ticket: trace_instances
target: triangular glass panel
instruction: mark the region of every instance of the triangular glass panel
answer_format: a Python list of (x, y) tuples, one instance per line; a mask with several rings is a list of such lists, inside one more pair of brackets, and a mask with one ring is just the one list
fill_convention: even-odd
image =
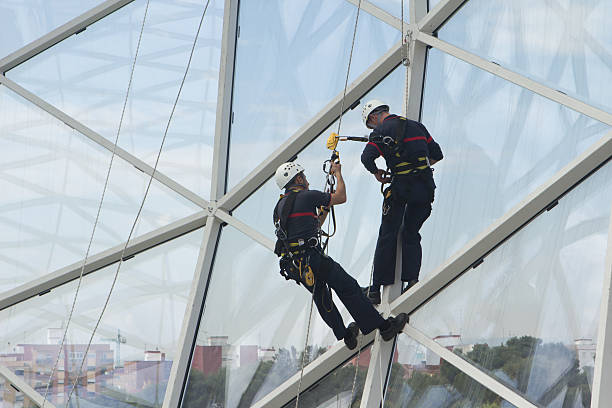
[[(473, 379), (453, 366), (434, 352), (404, 334), (398, 337), (388, 385), (385, 394), (383, 408), (453, 408), (457, 407), (466, 408), (510, 408), (514, 406)], [(462, 345), (452, 342), (445, 346), (457, 353), (464, 349)]]
[[(368, 346), (341, 366), (335, 369), (306, 390), (301, 391), (298, 403), (301, 408), (330, 408), (334, 407), (341, 408), (358, 407), (360, 403), (362, 394), (364, 390), (365, 381), (371, 356), (371, 346)], [(291, 408), (296, 406), (295, 399), (283, 406), (286, 408)]]
[(612, 110), (608, 88), (601, 84), (612, 82), (612, 39), (609, 34), (607, 21), (612, 12), (612, 3), (602, 0), (536, 2), (525, 0), (508, 1), (498, 0), (469, 0), (438, 32), (439, 38), (524, 75), (608, 112)]
[[(7, 76), (45, 100), (113, 142), (117, 133), (145, 8), (145, 1), (135, 1), (87, 28), (84, 32), (65, 40), (8, 72)], [(153, 166), (182, 79), (204, 6), (201, 1), (151, 0), (132, 84), (118, 145)], [(209, 198), (216, 111), (217, 88), (223, 18), (223, 0), (212, 0), (208, 8), (188, 76), (170, 126), (158, 170), (205, 198)]]
[(558, 104), (437, 50), (429, 50), (422, 116), (422, 121), (442, 148), (445, 159), (435, 166), (436, 195), (432, 213), (421, 230), (423, 250), (421, 280), (490, 225), (509, 211), (573, 160), (606, 135), (610, 127)]
[(50, 3), (41, 3), (36, 0), (19, 0), (17, 1), (4, 1), (0, 8), (0, 43), (0, 59), (15, 51), (29, 43), (34, 41), (74, 18), (75, 18), (101, 3), (101, 0), (83, 0), (79, 1), (67, 0), (61, 0)]
[[(60, 358), (56, 362), (77, 286), (76, 280), (53, 289), (49, 293), (34, 297), (0, 312), (3, 328), (0, 332), (0, 364), (7, 367), (44, 397), (53, 370), (54, 374), (48, 390), (47, 400), (56, 406), (87, 407), (129, 406), (161, 406), (173, 361), (177, 359), (178, 342), (203, 234), (199, 229), (136, 255), (123, 263), (109, 303), (93, 338), (89, 352), (84, 353), (111, 287), (118, 264), (112, 264), (83, 278)], [(66, 401), (76, 380), (77, 386), (68, 406)], [(82, 362), (84, 367), (77, 382), (77, 376)]]
[(601, 296), (602, 292), (612, 197), (612, 163), (609, 162), (563, 197), (556, 207), (540, 215), (487, 256), (481, 265), (466, 272), (410, 316), (411, 324), (442, 344), (452, 338), (470, 350), (461, 355), (516, 388), (529, 399), (543, 406), (556, 407), (554, 401), (575, 398), (579, 391), (588, 408), (591, 392)]
[[(239, 14), (240, 36), (237, 43), (233, 107), (233, 123), (231, 128), (227, 186), (229, 190), (245, 177), (265, 158), (335, 97), (343, 92), (357, 8), (346, 0), (310, 1), (293, 0), (280, 2), (241, 1)], [(358, 27), (350, 73), (349, 83), (355, 79), (400, 39), (400, 32), (367, 13), (360, 13)]]
[[(192, 360), (192, 364), (183, 407), (212, 407), (216, 404), (231, 407), (251, 405), (300, 370), (308, 326), (311, 296), (306, 289), (282, 278), (278, 272), (278, 260), (275, 254), (232, 227), (223, 227), (216, 252), (211, 278)], [(314, 307), (305, 358), (307, 363), (320, 355), (337, 341), (329, 329), (318, 316)]]
[[(0, 87), (0, 149), (5, 157), (0, 174), (0, 188), (3, 192), (0, 201), (0, 220), (2, 235), (0, 249), (0, 267), (3, 272), (0, 281), (0, 293), (85, 258), (111, 157), (110, 152), (40, 109), (31, 104), (5, 87)], [(150, 177), (119, 157), (115, 157), (90, 256), (126, 241)], [(133, 237), (146, 233), (196, 212), (199, 208), (154, 179)]]

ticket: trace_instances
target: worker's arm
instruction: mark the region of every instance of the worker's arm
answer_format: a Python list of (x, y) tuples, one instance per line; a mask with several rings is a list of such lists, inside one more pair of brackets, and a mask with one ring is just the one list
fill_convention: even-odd
[(382, 152), (378, 146), (373, 142), (369, 142), (365, 147), (361, 155), (361, 161), (364, 166), (370, 173), (375, 174), (378, 170), (377, 165), (376, 167), (375, 159), (382, 155)]
[(332, 164), (331, 169), (331, 174), (336, 177), (336, 191), (331, 193), (330, 207), (334, 205), (341, 204), (345, 203), (347, 200), (345, 183), (342, 176), (341, 169), (341, 163), (337, 162)]
[(427, 139), (427, 144), (429, 152), (429, 156), (430, 166), (438, 162), (443, 159), (443, 154), (439, 145), (431, 136), (426, 128), (423, 124), (419, 123), (420, 126), (424, 132)]

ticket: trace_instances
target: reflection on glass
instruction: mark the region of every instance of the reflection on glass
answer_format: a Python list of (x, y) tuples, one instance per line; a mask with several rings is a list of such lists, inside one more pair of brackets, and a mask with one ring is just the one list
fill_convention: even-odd
[[(246, 176), (261, 162), (343, 90), (357, 9), (354, 5), (344, 0), (310, 1), (294, 0), (279, 2), (249, 0), (241, 2), (239, 15), (240, 35), (237, 44), (233, 107), (234, 115), (231, 130), (227, 187), (230, 189)], [(349, 81), (356, 79), (363, 71), (387, 51), (400, 37), (400, 32), (367, 13), (360, 13)]]
[[(136, 405), (141, 406), (161, 406), (172, 363), (176, 356), (177, 344), (202, 238), (202, 230), (197, 230), (139, 254), (123, 264), (109, 304), (93, 339), (89, 352), (85, 354), (92, 329), (99, 317), (117, 268), (114, 264), (84, 277), (81, 286), (63, 350), (49, 388), (48, 400), (57, 406), (64, 406), (84, 359), (83, 369), (71, 400), (72, 406), (99, 407)], [(78, 281), (73, 281), (0, 312), (0, 364), (7, 367), (43, 396), (57, 357)]]
[[(0, 149), (3, 155), (0, 178), (0, 227), (2, 244), (0, 248), (0, 292), (7, 290), (84, 258), (96, 216), (111, 156), (110, 152), (0, 85)], [(115, 158), (90, 255), (105, 250), (126, 240), (144, 194), (149, 177), (120, 158)], [(197, 211), (197, 207), (154, 180), (133, 237), (160, 227)]]
[[(67, 39), (8, 72), (8, 77), (91, 128), (110, 140), (115, 140), (143, 18), (146, 1), (136, 0), (89, 27), (85, 31)], [(158, 152), (160, 143), (181, 82), (205, 3), (199, 0), (151, 0), (119, 141), (120, 146), (153, 166)], [(158, 167), (159, 171), (174, 179), (205, 198), (209, 197), (212, 162), (212, 149), (215, 127), (218, 72), (223, 14), (223, 0), (212, 0), (207, 11), (187, 79), (170, 126)]]
[(445, 159), (435, 165), (436, 195), (432, 214), (420, 232), (423, 237), (423, 263), (421, 279), (442, 263), (452, 254), (460, 249), (580, 154), (604, 136), (609, 127), (474, 67), (453, 57), (433, 49), (429, 52), (423, 110), (423, 121), (444, 152)]
[[(399, 336), (384, 402), (384, 408), (510, 408), (514, 406), (480, 384), (441, 358), (435, 353), (416, 342), (403, 333)], [(449, 343), (444, 345), (459, 354), (463, 348)]]
[(36, 0), (4, 0), (0, 6), (0, 43), (0, 59), (44, 35), (101, 3), (101, 0), (55, 0), (51, 3), (43, 2)]
[(579, 401), (579, 407), (588, 407), (590, 402), (600, 303), (612, 199), (612, 163), (609, 162), (559, 201), (556, 207), (542, 214), (485, 258), (484, 263), (474, 270), (469, 270), (411, 316), (411, 323), (442, 344), (451, 341), (465, 349), (462, 357), (467, 358), (518, 390), (531, 400), (543, 406), (555, 407)]
[(559, 1), (546, 1), (516, 0), (512, 1), (494, 0), (469, 0), (439, 32), (439, 38), (546, 84), (554, 89), (558, 89), (585, 102), (602, 108), (608, 111), (612, 110), (608, 87), (601, 85), (612, 81), (610, 62), (612, 58), (612, 33), (608, 28), (608, 21), (612, 13), (612, 3), (605, 0)]
[[(306, 408), (356, 408), (360, 406), (363, 389), (371, 356), (371, 345), (362, 350), (360, 354), (356, 355), (340, 367), (337, 368), (306, 390), (300, 391), (299, 407)], [(291, 408), (295, 407), (295, 399), (284, 406), (284, 408)]]
[[(307, 290), (279, 276), (277, 256), (232, 227), (225, 227), (221, 234), (192, 361), (192, 366), (183, 407), (248, 407), (300, 370), (306, 336), (311, 298)], [(311, 361), (337, 341), (331, 331), (318, 315), (315, 307), (304, 361)]]
[[(22, 408), (37, 407), (31, 400), (15, 387), (13, 386), (0, 375), (0, 407), (5, 408)], [(1, 359), (0, 363), (4, 363)]]
[[(371, 265), (377, 238), (381, 214), (382, 196), (378, 182), (363, 166), (359, 158), (365, 144), (358, 142), (340, 142), (338, 148), (341, 158), (343, 176), (346, 184), (348, 201), (344, 204), (336, 206), (337, 226), (337, 234), (329, 240), (329, 255), (364, 286), (368, 284), (371, 272)], [(262, 232), (270, 238), (275, 240), (272, 213), (281, 192), (272, 178), (259, 189), (233, 212), (235, 216)], [(329, 133), (338, 131), (336, 122), (297, 155), (296, 161), (305, 167), (311, 189), (323, 190), (325, 183), (325, 175), (322, 170), (322, 162), (330, 157), (331, 151), (326, 148), (326, 143)], [(375, 98), (388, 102), (398, 113), (402, 108), (404, 91), (396, 85), (404, 82), (405, 68), (398, 67), (366, 95), (361, 100), (365, 101)], [(363, 136), (369, 133), (361, 121), (361, 107), (347, 112), (343, 117), (341, 134)], [(379, 158), (379, 167), (384, 167), (384, 162)], [(326, 223), (325, 230), (330, 228)]]

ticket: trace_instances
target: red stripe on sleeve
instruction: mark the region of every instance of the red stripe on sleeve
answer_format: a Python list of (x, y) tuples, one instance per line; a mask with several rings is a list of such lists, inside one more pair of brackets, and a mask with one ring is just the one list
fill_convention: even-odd
[(311, 212), (303, 212), (301, 213), (293, 213), (289, 215), (289, 218), (292, 218), (306, 216), (311, 216), (317, 218), (318, 218), (317, 215)]
[(432, 137), (430, 137), (427, 139), (427, 143), (431, 143), (433, 141)]
[(366, 143), (369, 145), (373, 145), (378, 151), (381, 157), (382, 155), (383, 157), (383, 154), (379, 147), (375, 144), (376, 143), (371, 142)]
[(406, 142), (419, 140), (423, 140), (427, 142), (427, 138), (424, 136), (416, 136), (418, 137), (406, 138), (402, 141)]

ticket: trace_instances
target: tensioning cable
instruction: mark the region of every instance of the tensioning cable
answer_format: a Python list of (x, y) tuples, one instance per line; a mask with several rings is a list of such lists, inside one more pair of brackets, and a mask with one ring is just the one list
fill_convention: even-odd
[(173, 116), (175, 112), (191, 63), (203, 21), (211, 0), (207, 0), (197, 29), (189, 57), (182, 80), (169, 117), (167, 123), (153, 169), (148, 182), (144, 195), (125, 244), (122, 251), (112, 283), (101, 312), (92, 332), (77, 374), (66, 401), (66, 407), (69, 406), (71, 397), (76, 387), (82, 372), (83, 365), (85, 361), (95, 334), (108, 305), (118, 277), (119, 272), (123, 262), (124, 255), (141, 214), (157, 168), (161, 154)]
[(70, 324), (73, 314), (81, 285), (85, 267), (87, 262), (92, 244), (94, 238), (106, 192), (114, 159), (116, 154), (116, 149), (118, 144), (118, 140), (124, 118), (129, 95), (131, 88), (136, 64), (149, 7), (149, 0), (147, 0), (134, 57), (132, 64), (131, 70), (120, 119), (107, 172), (99, 205), (84, 259), (82, 263), (76, 289), (64, 332), (58, 353), (46, 386), (42, 406), (44, 408), (48, 395), (50, 385), (52, 381), (59, 362), (60, 356), (64, 348), (65, 343)]

